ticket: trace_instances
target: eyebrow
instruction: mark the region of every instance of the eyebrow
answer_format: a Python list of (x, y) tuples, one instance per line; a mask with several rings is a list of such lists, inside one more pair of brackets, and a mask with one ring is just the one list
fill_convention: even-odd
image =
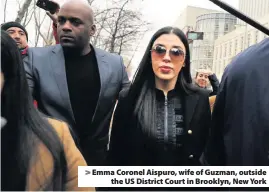
[[(8, 29), (7, 32), (15, 32), (17, 30), (12, 29)], [(24, 34), (26, 33), (22, 30), (18, 30), (19, 33), (24, 33)]]
[[(184, 49), (180, 46), (178, 45), (174, 45), (171, 47), (176, 48), (178, 48), (182, 50)], [(155, 44), (155, 46), (158, 45), (166, 47), (165, 46), (165, 45), (160, 43), (156, 43), (158, 44)]]
[(80, 18), (74, 17), (70, 16), (72, 17), (59, 16), (58, 15), (58, 19), (61, 19), (72, 20), (76, 19), (82, 21)]

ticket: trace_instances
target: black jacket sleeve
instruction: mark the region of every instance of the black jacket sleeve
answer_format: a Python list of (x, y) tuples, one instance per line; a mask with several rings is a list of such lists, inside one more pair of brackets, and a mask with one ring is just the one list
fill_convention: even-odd
[(211, 74), (213, 75), (208, 76), (208, 78), (212, 87), (213, 90), (210, 94), (210, 96), (217, 95), (219, 88), (219, 84), (220, 84), (218, 79), (216, 75), (215, 74)]
[(212, 116), (212, 120), (210, 132), (210, 136), (208, 141), (204, 155), (203, 163), (207, 165), (216, 166), (221, 166), (225, 165), (225, 150), (223, 138), (223, 127), (225, 123), (224, 120), (224, 108), (226, 83), (226, 79), (223, 79), (222, 83), (221, 83), (219, 92), (216, 98), (216, 99)]
[(120, 94), (120, 95), (117, 106), (115, 110), (113, 120), (111, 133), (109, 146), (108, 163), (109, 165), (116, 166), (120, 166), (124, 165), (125, 160), (124, 159), (128, 150), (128, 143), (127, 139), (128, 131), (128, 127), (125, 127), (125, 121), (126, 123), (125, 117), (126, 111), (125, 102), (127, 93), (125, 93), (129, 90), (124, 89)]

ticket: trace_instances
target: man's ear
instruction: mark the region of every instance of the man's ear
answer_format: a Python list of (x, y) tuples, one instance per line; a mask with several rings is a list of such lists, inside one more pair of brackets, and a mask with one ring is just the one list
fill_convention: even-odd
[(96, 30), (96, 25), (93, 24), (90, 28), (89, 32), (90, 30), (90, 34), (88, 35), (93, 36), (95, 34)]

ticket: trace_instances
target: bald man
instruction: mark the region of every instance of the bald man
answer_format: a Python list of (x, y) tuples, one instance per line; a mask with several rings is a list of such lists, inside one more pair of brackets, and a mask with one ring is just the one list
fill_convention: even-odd
[(24, 60), (29, 86), (33, 96), (38, 102), (38, 109), (46, 115), (66, 121), (69, 124), (74, 137), (78, 145), (88, 164), (93, 166), (100, 165), (105, 165), (105, 161), (107, 153), (109, 126), (114, 106), (120, 91), (129, 85), (128, 77), (121, 56), (109, 53), (94, 47), (89, 43), (90, 37), (94, 35), (96, 28), (94, 24), (93, 12), (89, 5), (82, 1), (76, 0), (71, 0), (64, 4), (60, 9), (58, 16), (57, 31), (60, 44), (58, 45), (40, 48), (31, 48), (28, 52), (29, 57)]

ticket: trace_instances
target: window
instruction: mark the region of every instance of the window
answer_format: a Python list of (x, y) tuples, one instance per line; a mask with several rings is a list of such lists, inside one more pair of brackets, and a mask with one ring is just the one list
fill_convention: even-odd
[(242, 35), (241, 40), (241, 52), (243, 50), (244, 46), (244, 37)]
[(232, 42), (230, 42), (229, 45), (229, 57), (232, 53)]
[(218, 37), (218, 32), (215, 31), (214, 34), (214, 39), (215, 41)]
[(217, 61), (218, 57), (218, 48), (216, 48), (215, 51), (214, 55), (215, 53), (215, 58)]
[(225, 23), (224, 30), (226, 32), (228, 32), (229, 28), (228, 23)]
[(255, 36), (255, 43), (259, 42), (258, 41), (259, 31), (256, 31)]
[(224, 57), (226, 57), (227, 48), (227, 44), (225, 44), (224, 51)]
[(249, 47), (250, 46), (251, 34), (249, 32), (247, 39), (248, 37), (247, 42), (247, 46)]
[(235, 48), (234, 51), (235, 49), (235, 54), (237, 54), (238, 41), (236, 38), (235, 43)]

